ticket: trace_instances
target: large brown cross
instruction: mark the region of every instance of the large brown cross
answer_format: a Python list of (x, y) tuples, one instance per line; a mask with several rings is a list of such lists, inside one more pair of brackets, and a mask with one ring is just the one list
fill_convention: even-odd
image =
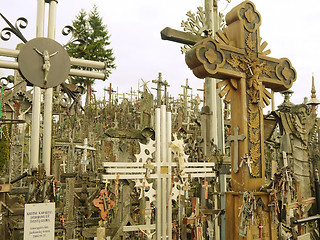
[[(262, 43), (259, 33), (259, 27), (261, 23), (261, 16), (256, 10), (254, 5), (251, 1), (246, 1), (233, 8), (226, 16), (227, 28), (217, 31), (215, 38), (207, 38), (199, 42), (188, 51), (185, 56), (186, 62), (189, 67), (198, 78), (213, 77), (213, 78), (224, 79), (216, 86), (219, 88), (223, 87), (220, 93), (220, 97), (225, 97), (225, 101), (231, 101), (231, 129), (233, 135), (234, 126), (239, 126), (239, 130), (245, 137), (244, 141), (239, 142), (239, 157), (249, 154), (251, 158), (251, 174), (246, 167), (242, 167), (238, 172), (232, 171), (232, 186), (234, 191), (249, 190), (255, 190), (264, 184), (264, 167), (263, 134), (263, 114), (262, 109), (265, 105), (270, 103), (271, 94), (265, 88), (270, 88), (274, 91), (282, 91), (290, 88), (296, 79), (296, 72), (287, 58), (276, 59), (267, 56), (271, 51), (263, 51), (267, 45), (266, 41)], [(232, 162), (233, 160), (234, 148), (232, 143)], [(243, 171), (247, 172), (245, 175)]]

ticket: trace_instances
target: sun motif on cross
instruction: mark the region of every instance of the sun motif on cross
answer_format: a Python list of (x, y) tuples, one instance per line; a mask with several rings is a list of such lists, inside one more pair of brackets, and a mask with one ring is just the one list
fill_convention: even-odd
[[(262, 98), (262, 108), (270, 104), (271, 93), (261, 84), (260, 75), (263, 74), (272, 77), (272, 73), (276, 71), (269, 65), (264, 62), (262, 62), (255, 56), (257, 52), (256, 48), (257, 42), (252, 37), (251, 32), (246, 39), (245, 44), (245, 50), (247, 54), (246, 56), (241, 56), (231, 53), (230, 58), (225, 61), (233, 68), (237, 68), (241, 70), (246, 74), (248, 90), (247, 91), (253, 102), (258, 102), (260, 94)], [(222, 81), (217, 84), (217, 88), (222, 88), (219, 95), (222, 99), (223, 97), (225, 102), (230, 102), (233, 92), (237, 90), (238, 86), (238, 80), (230, 78)], [(233, 42), (230, 40), (230, 36), (226, 28), (222, 31), (218, 31), (216, 39), (219, 43), (224, 43), (232, 46)], [(259, 55), (265, 56), (269, 54), (271, 50), (263, 51), (267, 45), (266, 41), (261, 44), (261, 39), (259, 39)]]

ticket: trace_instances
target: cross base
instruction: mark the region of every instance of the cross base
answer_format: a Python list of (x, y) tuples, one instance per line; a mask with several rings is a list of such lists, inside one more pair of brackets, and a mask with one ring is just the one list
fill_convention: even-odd
[[(225, 209), (226, 211), (226, 234), (225, 239), (230, 239), (234, 240), (239, 239), (244, 239), (240, 234), (240, 228), (241, 220), (239, 212), (242, 205), (243, 199), (243, 192), (226, 192), (226, 206), (229, 206)], [(262, 211), (260, 216), (254, 215), (253, 221), (250, 220), (251, 225), (247, 227), (246, 232), (246, 239), (260, 239), (277, 240), (277, 225), (272, 222), (270, 210), (268, 212)], [(257, 199), (261, 198), (265, 206), (268, 206), (270, 199), (270, 194), (262, 192), (254, 192), (253, 194), (256, 200)], [(260, 233), (261, 226), (263, 226), (263, 229)], [(261, 238), (258, 237), (261, 235)]]

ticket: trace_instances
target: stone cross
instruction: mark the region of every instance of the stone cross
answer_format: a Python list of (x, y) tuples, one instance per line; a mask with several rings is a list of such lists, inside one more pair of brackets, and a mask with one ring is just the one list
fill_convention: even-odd
[[(248, 175), (242, 174), (242, 168), (236, 173), (232, 171), (232, 185), (234, 191), (249, 190), (251, 191), (259, 188), (264, 184), (265, 172), (264, 174), (263, 117), (262, 107), (270, 103), (271, 94), (266, 89), (267, 87), (276, 92), (285, 90), (290, 88), (296, 79), (296, 72), (287, 58), (277, 59), (265, 56), (271, 52), (264, 50), (267, 45), (266, 41), (262, 43), (259, 33), (259, 27), (261, 23), (261, 15), (257, 12), (253, 3), (249, 1), (245, 1), (234, 8), (226, 15), (226, 22), (228, 27), (217, 31), (214, 39), (210, 37), (199, 42), (187, 52), (185, 58), (188, 66), (198, 78), (213, 77), (221, 79), (225, 79), (217, 84), (218, 88), (224, 87), (219, 94), (220, 98), (225, 96), (225, 101), (231, 101), (231, 127), (239, 126), (246, 138), (239, 145), (239, 154), (242, 156), (247, 153), (252, 157), (252, 171), (250, 180)], [(234, 151), (231, 152), (233, 157)]]
[(239, 170), (239, 148), (238, 141), (241, 141), (245, 139), (245, 135), (243, 134), (239, 135), (239, 128), (240, 127), (236, 126), (234, 128), (234, 133), (233, 137), (232, 135), (228, 137), (228, 140), (233, 142), (233, 170), (236, 174)]

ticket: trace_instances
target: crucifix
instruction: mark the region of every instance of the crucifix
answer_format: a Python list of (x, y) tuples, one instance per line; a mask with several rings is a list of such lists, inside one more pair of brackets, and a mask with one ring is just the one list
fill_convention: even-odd
[[(39, 164), (40, 121), (41, 92), (39, 88), (45, 88), (44, 108), (43, 123), (44, 127), (43, 140), (43, 151), (42, 158), (47, 174), (51, 173), (50, 163), (51, 157), (52, 110), (53, 87), (57, 86), (65, 81), (68, 76), (77, 76), (90, 77), (98, 79), (105, 79), (106, 75), (103, 71), (87, 71), (71, 68), (70, 65), (89, 67), (102, 70), (106, 68), (106, 64), (99, 62), (73, 58), (70, 58), (64, 47), (54, 40), (55, 36), (55, 27), (57, 0), (38, 0), (37, 7), (37, 25), (36, 38), (29, 41), (23, 36), (18, 27), (13, 26), (2, 14), (0, 14), (9, 27), (2, 29), (6, 37), (1, 36), (3, 40), (9, 40), (12, 32), (25, 43), (20, 50), (0, 49), (0, 56), (15, 58), (18, 61), (0, 61), (0, 68), (15, 69), (20, 71), (25, 79), (34, 86), (33, 95), (31, 138), (31, 149), (30, 164), (31, 168), (37, 168)], [(44, 37), (45, 3), (49, 3), (48, 29), (47, 38)], [(25, 22), (18, 26), (24, 29), (27, 24), (27, 20), (23, 18), (16, 20)]]
[(208, 188), (212, 187), (210, 186), (212, 185), (208, 184), (208, 182), (204, 180), (204, 183), (201, 185), (204, 189), (205, 187), (205, 199), (208, 199)]

